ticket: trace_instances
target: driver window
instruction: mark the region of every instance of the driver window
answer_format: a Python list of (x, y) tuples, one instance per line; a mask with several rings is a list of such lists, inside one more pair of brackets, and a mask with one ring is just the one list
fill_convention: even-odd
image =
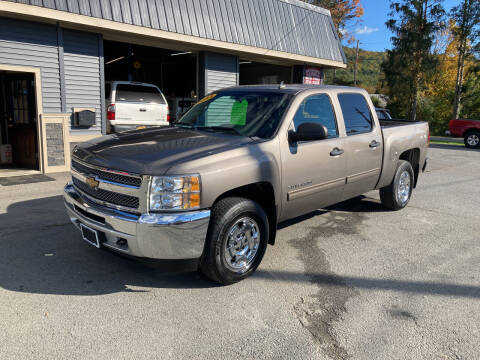
[(318, 123), (324, 125), (328, 131), (328, 138), (334, 138), (338, 137), (338, 133), (335, 116), (329, 96), (325, 94), (319, 94), (317, 95), (313, 95), (303, 100), (294, 118), (294, 126), (296, 130), (301, 123)]

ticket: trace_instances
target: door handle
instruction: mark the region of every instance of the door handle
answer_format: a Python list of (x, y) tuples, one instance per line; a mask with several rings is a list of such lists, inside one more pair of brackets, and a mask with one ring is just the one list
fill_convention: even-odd
[(369, 145), (370, 148), (376, 148), (380, 146), (381, 144), (375, 140), (373, 140)]
[(148, 111), (144, 108), (140, 108), (139, 111), (141, 112), (145, 112)]
[(344, 154), (344, 150), (343, 149), (335, 148), (330, 152), (330, 156), (339, 156), (343, 154)]

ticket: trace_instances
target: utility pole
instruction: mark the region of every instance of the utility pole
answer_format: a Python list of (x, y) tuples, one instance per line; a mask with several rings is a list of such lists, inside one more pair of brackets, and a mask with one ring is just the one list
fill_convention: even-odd
[(356, 57), (354, 67), (354, 86), (357, 86), (357, 73), (358, 69), (359, 51), (359, 40), (357, 40), (356, 55)]

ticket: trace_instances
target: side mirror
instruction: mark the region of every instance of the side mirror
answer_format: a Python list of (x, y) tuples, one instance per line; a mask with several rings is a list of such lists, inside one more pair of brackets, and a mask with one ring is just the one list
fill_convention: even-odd
[(290, 143), (295, 143), (299, 141), (308, 141), (323, 140), (328, 138), (328, 131), (326, 127), (320, 124), (316, 123), (304, 123), (299, 125), (297, 131), (290, 130), (288, 134), (288, 138)]

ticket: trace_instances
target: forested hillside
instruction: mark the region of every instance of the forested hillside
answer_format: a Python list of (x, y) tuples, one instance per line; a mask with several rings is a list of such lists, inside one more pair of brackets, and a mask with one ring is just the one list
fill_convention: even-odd
[[(383, 85), (383, 75), (381, 65), (386, 56), (386, 52), (379, 52), (367, 51), (360, 49), (359, 54), (359, 58), (357, 80), (357, 86), (365, 88), (371, 93), (381, 93)], [(326, 75), (326, 84), (339, 84), (352, 86), (354, 82), (354, 71), (356, 48), (343, 47), (348, 60), (348, 66), (346, 69), (336, 70), (335, 81), (333, 80), (334, 75), (333, 70), (327, 70)]]

